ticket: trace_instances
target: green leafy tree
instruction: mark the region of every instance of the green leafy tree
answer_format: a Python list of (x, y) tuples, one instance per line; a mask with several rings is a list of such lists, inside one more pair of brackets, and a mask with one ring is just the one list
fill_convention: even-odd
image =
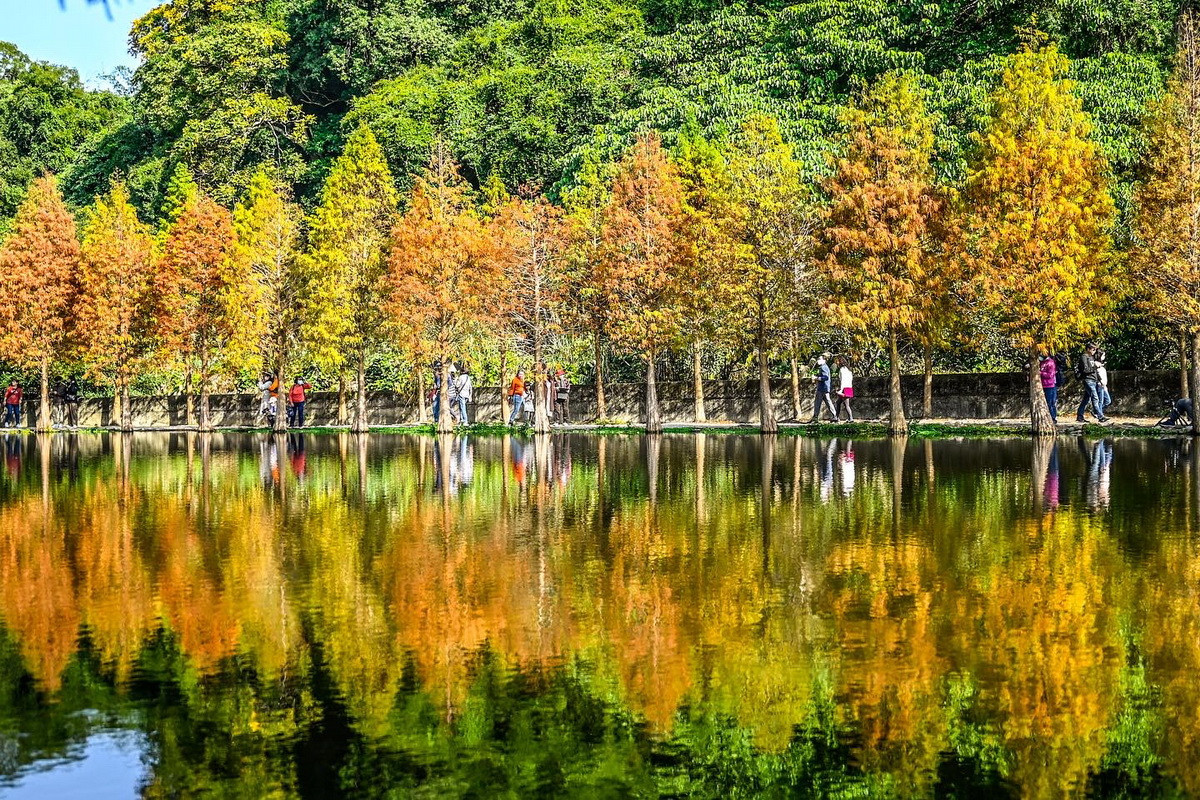
[[(299, 252), (302, 216), (300, 209), (288, 199), (285, 189), (280, 186), (264, 171), (253, 177), (248, 197), (234, 209), (234, 229), (236, 240), (232, 256), (236, 269), (246, 282), (246, 336), (234, 337), (235, 346), (247, 347), (282, 384), (297, 341), (297, 330), (301, 322), (298, 312), (301, 284), (297, 261)], [(276, 414), (275, 429), (280, 432), (286, 430), (285, 414)], [(238, 357), (239, 362), (250, 361), (249, 352)]]
[(801, 163), (795, 158), (792, 146), (783, 140), (777, 121), (769, 117), (755, 117), (746, 123), (732, 142), (731, 165), (736, 202), (744, 208), (739, 240), (750, 251), (738, 290), (747, 306), (744, 324), (757, 355), (761, 430), (765, 433), (775, 432), (778, 426), (770, 385), (770, 361), (772, 344), (786, 337), (795, 305), (815, 302), (816, 273), (811, 257), (814, 218), (810, 188), (804, 180)]
[(302, 337), (311, 355), (320, 365), (343, 376), (348, 368), (354, 370), (356, 381), (356, 409), (352, 429), (367, 431), (366, 363), (373, 350), (382, 342), (383, 301), (386, 296), (386, 251), (398, 204), (398, 195), (381, 148), (370, 129), (362, 126), (349, 138), (345, 151), (335, 164), (322, 190), (321, 202), (309, 221), (309, 246), (299, 261), (305, 284), (302, 299)]
[[(1131, 254), (1132, 268), (1145, 279), (1141, 286), (1144, 304), (1154, 315), (1185, 334), (1191, 347), (1192, 397), (1200, 397), (1200, 219), (1200, 43), (1200, 32), (1194, 11), (1188, 10), (1180, 17), (1178, 48), (1173, 75), (1164, 96), (1153, 106), (1148, 122), (1149, 147), (1144, 168), (1145, 180), (1135, 191), (1136, 211), (1133, 227), (1135, 238)], [(1200, 432), (1200, 419), (1195, 419), (1193, 429)]]

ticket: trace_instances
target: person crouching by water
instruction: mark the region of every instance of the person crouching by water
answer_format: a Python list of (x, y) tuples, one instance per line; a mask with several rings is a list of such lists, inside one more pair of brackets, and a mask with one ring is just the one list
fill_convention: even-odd
[(1163, 426), (1175, 426), (1180, 425), (1191, 426), (1192, 422), (1194, 406), (1192, 400), (1188, 398), (1180, 398), (1174, 401), (1168, 401), (1167, 404), (1171, 409), (1168, 415), (1159, 421), (1156, 425)]
[(4, 397), (5, 408), (4, 427), (18, 427), (20, 423), (20, 409), (23, 392), (16, 380), (12, 380), (6, 390)]
[(823, 409), (828, 409), (830, 416), (836, 417), (836, 410), (830, 397), (832, 380), (830, 368), (827, 361), (829, 354), (825, 353), (818, 357), (816, 363), (816, 372), (813, 378), (815, 382), (815, 394), (813, 410), (813, 415), (809, 422), (815, 423), (819, 422), (820, 415)]
[(834, 361), (838, 369), (839, 381), (839, 387), (837, 391), (837, 402), (835, 419), (840, 422), (842, 410), (845, 409), (848, 421), (854, 421), (851, 405), (851, 401), (854, 395), (853, 386), (853, 375), (848, 366), (848, 360), (842, 356), (838, 356)]
[(296, 377), (295, 381), (289, 392), (288, 398), (290, 402), (290, 406), (288, 410), (288, 426), (301, 428), (305, 426), (305, 416), (306, 392), (312, 388), (302, 377)]
[(525, 400), (525, 374), (524, 370), (518, 370), (509, 390), (509, 397), (512, 404), (512, 410), (507, 424), (512, 425), (520, 419)]
[(1058, 367), (1056, 359), (1044, 351), (1039, 357), (1039, 372), (1041, 384), (1052, 421), (1057, 422), (1058, 374)]

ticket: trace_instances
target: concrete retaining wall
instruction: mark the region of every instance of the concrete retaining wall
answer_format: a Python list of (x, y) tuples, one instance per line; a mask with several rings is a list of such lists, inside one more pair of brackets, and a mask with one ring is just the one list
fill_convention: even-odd
[[(935, 374), (933, 388), (933, 415), (938, 418), (981, 419), (1023, 418), (1029, 413), (1025, 377), (1018, 374)], [(1179, 394), (1179, 379), (1177, 371), (1153, 372), (1111, 372), (1110, 383), (1115, 402), (1109, 413), (1120, 416), (1159, 417), (1165, 400)], [(705, 383), (706, 411), (710, 420), (753, 424), (758, 422), (758, 382), (712, 382)], [(182, 396), (136, 397), (132, 399), (135, 427), (184, 426), (186, 403)], [(262, 424), (256, 418), (259, 402), (258, 393), (213, 395), (211, 399), (212, 420), (217, 427), (236, 427)], [(415, 398), (383, 390), (369, 394), (370, 423), (376, 426), (416, 422)], [(881, 418), (888, 412), (887, 377), (857, 378), (853, 405), (857, 419)], [(608, 419), (638, 421), (643, 418), (644, 387), (639, 384), (616, 384), (606, 387)], [(694, 402), (691, 382), (669, 382), (657, 387), (665, 421), (692, 421)], [(337, 423), (337, 394), (315, 391), (306, 407), (308, 426), (331, 426)], [(80, 424), (97, 427), (114, 425), (111, 398), (84, 400), (80, 408)], [(471, 411), (473, 421), (499, 421), (501, 396), (497, 387), (476, 389), (476, 401)], [(573, 422), (591, 422), (597, 418), (593, 387), (578, 386), (573, 389), (571, 409)], [(922, 376), (906, 376), (901, 380), (908, 414), (916, 418), (921, 410)], [(792, 419), (789, 381), (780, 378), (771, 385), (779, 419)], [(1062, 415), (1073, 415), (1081, 393), (1073, 377), (1060, 390)], [(805, 382), (801, 417), (807, 419), (812, 411), (811, 382)], [(31, 396), (24, 409), (27, 422), (33, 425), (37, 403)], [(56, 405), (56, 422), (62, 410)]]

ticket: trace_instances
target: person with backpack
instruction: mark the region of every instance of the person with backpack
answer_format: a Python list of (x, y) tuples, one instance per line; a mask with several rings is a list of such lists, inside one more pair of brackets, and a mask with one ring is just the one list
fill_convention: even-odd
[(569, 397), (571, 384), (564, 370), (560, 367), (556, 372), (553, 383), (554, 397), (554, 417), (557, 424), (569, 424)]
[(1099, 393), (1099, 374), (1098, 367), (1095, 357), (1098, 347), (1095, 343), (1089, 343), (1077, 362), (1076, 374), (1082, 381), (1084, 386), (1081, 400), (1077, 413), (1076, 422), (1085, 423), (1085, 413), (1090, 405), (1100, 424), (1109, 421), (1104, 415)]

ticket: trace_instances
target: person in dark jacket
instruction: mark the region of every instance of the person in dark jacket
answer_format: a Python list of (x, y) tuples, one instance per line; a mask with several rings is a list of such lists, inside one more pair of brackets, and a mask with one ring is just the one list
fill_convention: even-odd
[(829, 416), (836, 419), (837, 413), (830, 396), (832, 379), (828, 360), (829, 354), (825, 353), (818, 357), (816, 364), (816, 371), (814, 375), (815, 387), (815, 394), (813, 410), (813, 415), (809, 422), (814, 423), (818, 422), (822, 409), (828, 409)]
[(1194, 407), (1192, 399), (1186, 398), (1180, 398), (1172, 402), (1168, 400), (1168, 405), (1171, 409), (1167, 417), (1155, 424), (1162, 426), (1171, 426), (1182, 425), (1191, 426)]
[(1085, 413), (1090, 405), (1098, 421), (1102, 423), (1108, 422), (1108, 418), (1104, 416), (1099, 392), (1100, 374), (1095, 357), (1098, 347), (1095, 343), (1089, 343), (1080, 357), (1077, 372), (1084, 385), (1082, 397), (1077, 413), (1076, 422), (1085, 422)]

